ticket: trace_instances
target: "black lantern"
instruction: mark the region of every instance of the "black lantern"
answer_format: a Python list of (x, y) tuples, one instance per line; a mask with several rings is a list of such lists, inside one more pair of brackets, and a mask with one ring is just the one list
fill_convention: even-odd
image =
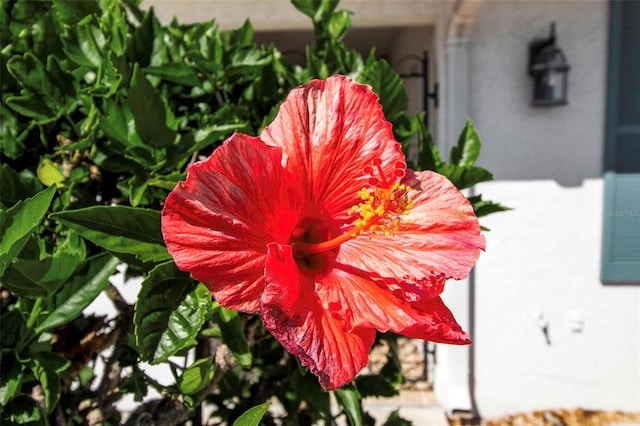
[(554, 106), (567, 104), (568, 74), (570, 67), (562, 50), (556, 45), (555, 26), (555, 22), (551, 22), (550, 37), (543, 39), (534, 39), (529, 44), (529, 73), (534, 80), (532, 106)]

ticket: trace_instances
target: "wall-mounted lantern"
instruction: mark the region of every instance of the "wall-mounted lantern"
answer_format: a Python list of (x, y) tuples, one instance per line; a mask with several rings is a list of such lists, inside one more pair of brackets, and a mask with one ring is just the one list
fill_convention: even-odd
[(529, 66), (528, 70), (529, 74), (534, 80), (532, 106), (554, 106), (567, 104), (568, 74), (570, 67), (562, 50), (556, 45), (555, 26), (555, 22), (551, 22), (550, 37), (542, 39), (537, 38), (532, 40), (529, 44)]

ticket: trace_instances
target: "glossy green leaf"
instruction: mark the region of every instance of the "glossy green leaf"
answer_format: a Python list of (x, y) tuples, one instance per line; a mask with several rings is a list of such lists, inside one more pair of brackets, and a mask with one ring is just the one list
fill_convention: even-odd
[(107, 253), (103, 253), (86, 260), (78, 269), (73, 278), (57, 292), (53, 296), (53, 303), (51, 303), (51, 311), (35, 330), (39, 333), (56, 328), (74, 319), (81, 314), (82, 310), (92, 302), (109, 283), (109, 279), (115, 272), (120, 260)]
[(340, 407), (342, 407), (347, 415), (349, 421), (352, 426), (357, 426), (362, 425), (362, 414), (361, 397), (358, 390), (354, 385), (350, 384), (336, 390), (335, 393), (337, 401)]
[(128, 104), (135, 119), (135, 126), (142, 140), (147, 144), (155, 148), (160, 148), (168, 146), (174, 142), (176, 135), (176, 131), (167, 127), (167, 111), (164, 101), (147, 80), (144, 73), (139, 67), (135, 66), (129, 91)]
[(170, 63), (154, 66), (146, 67), (143, 71), (147, 74), (156, 76), (166, 80), (180, 85), (193, 86), (199, 86), (202, 82), (194, 68), (195, 67), (190, 66), (185, 63), (179, 62), (181, 63)]
[(60, 222), (95, 244), (115, 253), (121, 253), (134, 255), (143, 262), (159, 262), (170, 258), (163, 241), (160, 229), (160, 211), (124, 206), (94, 206), (86, 208), (55, 213), (49, 217)]
[(229, 348), (231, 352), (241, 366), (247, 368), (251, 367), (252, 359), (250, 347), (246, 339), (244, 332), (244, 327), (240, 318), (237, 312), (223, 307), (219, 306), (213, 318), (220, 328), (224, 342)]
[(99, 124), (100, 129), (105, 132), (110, 139), (118, 143), (123, 147), (127, 147), (133, 145), (143, 145), (142, 140), (135, 130), (135, 123), (134, 118), (128, 106), (106, 99), (103, 104), (104, 114)]
[(197, 130), (194, 135), (194, 144), (186, 151), (190, 154), (208, 147), (213, 144), (226, 138), (236, 131), (240, 131), (246, 128), (246, 123), (233, 123), (231, 124), (221, 124), (223, 125), (216, 124), (204, 127)]
[(17, 358), (16, 352), (11, 350), (3, 350), (1, 357), (2, 364), (0, 370), (0, 403), (2, 406), (6, 406), (8, 402), (19, 390), (21, 386), (23, 378), (23, 367)]
[(315, 22), (319, 22), (330, 17), (332, 13), (335, 9), (338, 3), (338, 0), (291, 0), (292, 4), (300, 11), (311, 18)]
[(351, 27), (351, 18), (352, 12), (347, 10), (341, 10), (331, 15), (326, 26), (327, 30), (333, 38), (338, 40), (342, 40)]
[(386, 60), (377, 60), (374, 55), (370, 55), (367, 60), (365, 68), (359, 81), (370, 85), (375, 93), (380, 97), (380, 102), (383, 107), (383, 111), (386, 119), (395, 125), (405, 113), (408, 106), (408, 98), (403, 81), (397, 73)]
[(453, 164), (464, 167), (470, 167), (474, 165), (479, 156), (481, 148), (481, 143), (480, 138), (470, 119), (467, 119), (465, 126), (462, 131), (456, 145), (451, 149), (449, 161)]
[(50, 411), (55, 407), (60, 397), (60, 374), (72, 364), (63, 357), (53, 352), (38, 352), (32, 359), (30, 363), (30, 367), (35, 376), (39, 381), (45, 396), (45, 407)]
[(24, 201), (20, 201), (10, 209), (0, 211), (0, 277), (7, 267), (19, 253), (26, 243), (29, 237), (42, 220), (47, 211), (55, 193), (55, 187), (51, 187)]
[(88, 16), (83, 19), (77, 24), (70, 28), (74, 37), (72, 44), (67, 44), (67, 54), (75, 60), (78, 64), (88, 66), (92, 68), (100, 68), (103, 58), (103, 51), (106, 41), (104, 33), (100, 29), (97, 20), (94, 16)]
[(12, 264), (5, 272), (3, 279), (3, 285), (8, 289), (18, 295), (28, 297), (38, 297), (51, 295), (73, 274), (77, 267), (85, 258), (86, 252), (83, 242), (76, 233), (70, 231), (57, 247), (52, 255), (40, 256), (25, 260), (21, 259)]
[(204, 358), (196, 361), (183, 372), (177, 383), (178, 388), (181, 393), (187, 395), (193, 395), (204, 389), (211, 381), (214, 375), (215, 367), (211, 358)]
[(271, 402), (265, 402), (265, 403), (255, 406), (251, 408), (244, 413), (234, 421), (233, 426), (259, 426), (261, 420), (264, 415), (268, 410), (271, 405)]
[(205, 316), (211, 306), (211, 294), (204, 285), (195, 283), (188, 274), (178, 270), (173, 262), (168, 262), (157, 266), (152, 270), (143, 282), (136, 306), (134, 318), (135, 327), (136, 343), (143, 359), (153, 363), (158, 363), (164, 361), (182, 349), (193, 346), (197, 335), (204, 322)]
[(448, 178), (458, 189), (463, 189), (468, 188), (478, 183), (493, 180), (493, 174), (484, 168), (473, 166), (468, 167), (453, 165), (455, 164), (445, 163), (440, 166), (437, 171)]

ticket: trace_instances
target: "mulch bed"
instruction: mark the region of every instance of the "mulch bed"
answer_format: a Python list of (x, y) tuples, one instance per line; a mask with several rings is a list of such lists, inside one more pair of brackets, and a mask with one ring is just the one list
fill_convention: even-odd
[(484, 419), (480, 421), (474, 421), (460, 417), (449, 419), (451, 426), (561, 426), (640, 426), (640, 413), (633, 413), (594, 411), (580, 409), (562, 410), (548, 410), (531, 412), (512, 415), (497, 419)]

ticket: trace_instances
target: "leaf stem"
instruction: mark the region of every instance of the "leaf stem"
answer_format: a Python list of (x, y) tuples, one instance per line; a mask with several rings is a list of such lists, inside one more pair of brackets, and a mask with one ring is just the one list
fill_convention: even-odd
[(26, 324), (27, 330), (28, 331), (30, 332), (32, 330), (39, 315), (41, 310), (42, 301), (42, 297), (38, 297), (35, 301)]

